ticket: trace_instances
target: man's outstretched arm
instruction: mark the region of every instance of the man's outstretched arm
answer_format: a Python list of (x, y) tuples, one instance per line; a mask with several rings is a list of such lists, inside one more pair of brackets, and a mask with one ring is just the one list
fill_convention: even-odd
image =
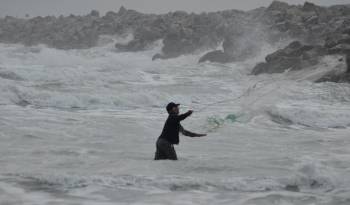
[(183, 135), (191, 137), (202, 137), (207, 135), (205, 134), (199, 134), (188, 131), (183, 128), (181, 124), (180, 127), (180, 131)]
[(180, 122), (181, 121), (185, 119), (192, 114), (192, 112), (194, 111), (190, 110), (189, 111), (183, 114), (177, 116), (177, 118)]

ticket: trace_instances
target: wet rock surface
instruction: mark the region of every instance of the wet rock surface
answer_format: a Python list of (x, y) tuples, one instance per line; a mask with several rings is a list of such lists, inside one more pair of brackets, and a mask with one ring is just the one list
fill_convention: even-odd
[[(350, 47), (350, 5), (340, 5), (328, 7), (323, 7), (307, 2), (301, 6), (288, 5), (282, 2), (275, 1), (265, 10), (263, 21), (267, 24), (271, 24), (271, 29), (279, 31), (281, 35), (288, 36), (293, 39), (299, 39), (299, 41), (292, 42), (287, 46), (272, 53), (266, 56), (265, 61), (257, 64), (253, 69), (252, 74), (256, 75), (264, 73), (270, 74), (273, 73), (281, 73), (287, 71), (304, 69), (319, 63), (320, 58), (326, 55), (343, 55), (346, 60), (349, 59)], [(336, 82), (349, 82), (349, 68), (347, 72), (331, 72), (316, 81), (319, 82), (329, 81)], [(347, 66), (350, 62), (347, 60)]]
[(287, 70), (299, 70), (319, 63), (319, 58), (329, 53), (328, 52), (327, 49), (322, 46), (316, 45), (317, 46), (311, 45), (304, 45), (298, 41), (294, 41), (286, 47), (275, 52), (265, 57), (266, 62), (260, 63), (253, 69), (252, 74), (256, 75), (263, 73), (281, 73)]

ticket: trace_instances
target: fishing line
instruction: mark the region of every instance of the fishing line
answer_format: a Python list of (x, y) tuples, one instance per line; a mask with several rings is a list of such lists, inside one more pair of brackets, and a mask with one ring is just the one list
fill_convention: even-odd
[(218, 101), (208, 104), (196, 111), (196, 113), (199, 113), (212, 106), (221, 104), (223, 103), (234, 102), (240, 99), (248, 94), (249, 95), (252, 90), (256, 88), (257, 84), (261, 83), (262, 82), (264, 81), (262, 80), (257, 82), (249, 87), (244, 93), (239, 96), (235, 98), (231, 98), (223, 100)]

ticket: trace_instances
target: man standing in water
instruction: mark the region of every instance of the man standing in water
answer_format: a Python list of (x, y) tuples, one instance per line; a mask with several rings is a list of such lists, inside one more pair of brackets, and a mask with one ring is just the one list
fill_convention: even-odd
[(205, 134), (197, 134), (186, 130), (181, 126), (180, 122), (190, 116), (194, 112), (191, 110), (183, 114), (179, 115), (179, 105), (172, 102), (167, 105), (166, 109), (169, 114), (164, 126), (163, 130), (156, 143), (156, 147), (155, 160), (167, 160), (165, 159), (173, 160), (177, 160), (177, 156), (173, 144), (179, 144), (179, 132), (186, 136), (193, 137), (202, 137), (207, 135)]

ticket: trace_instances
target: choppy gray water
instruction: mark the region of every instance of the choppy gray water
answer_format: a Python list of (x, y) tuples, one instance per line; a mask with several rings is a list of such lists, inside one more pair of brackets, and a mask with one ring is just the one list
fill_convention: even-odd
[[(151, 57), (158, 47), (153, 50), (135, 53), (115, 53), (112, 44), (91, 49), (63, 51), (47, 48), (43, 46), (29, 47), (1, 44), (0, 52), (0, 204), (104, 204), (198, 204), (287, 205), (291, 204), (310, 205), (350, 205), (350, 86), (346, 84), (323, 83), (314, 85), (310, 80), (324, 71), (335, 66), (337, 59), (329, 56), (314, 70), (272, 75), (253, 76), (247, 75), (255, 63), (263, 58), (250, 59), (246, 62), (225, 65), (208, 63), (197, 64), (198, 55), (184, 56), (175, 59), (152, 62)], [(176, 162), (153, 162), (156, 140), (167, 116), (164, 107), (170, 100), (182, 103), (181, 110), (194, 109), (194, 114), (181, 124), (189, 130), (208, 133), (207, 138), (195, 139), (181, 137), (180, 146), (176, 147), (180, 160)], [(267, 46), (265, 54), (270, 51)]]

